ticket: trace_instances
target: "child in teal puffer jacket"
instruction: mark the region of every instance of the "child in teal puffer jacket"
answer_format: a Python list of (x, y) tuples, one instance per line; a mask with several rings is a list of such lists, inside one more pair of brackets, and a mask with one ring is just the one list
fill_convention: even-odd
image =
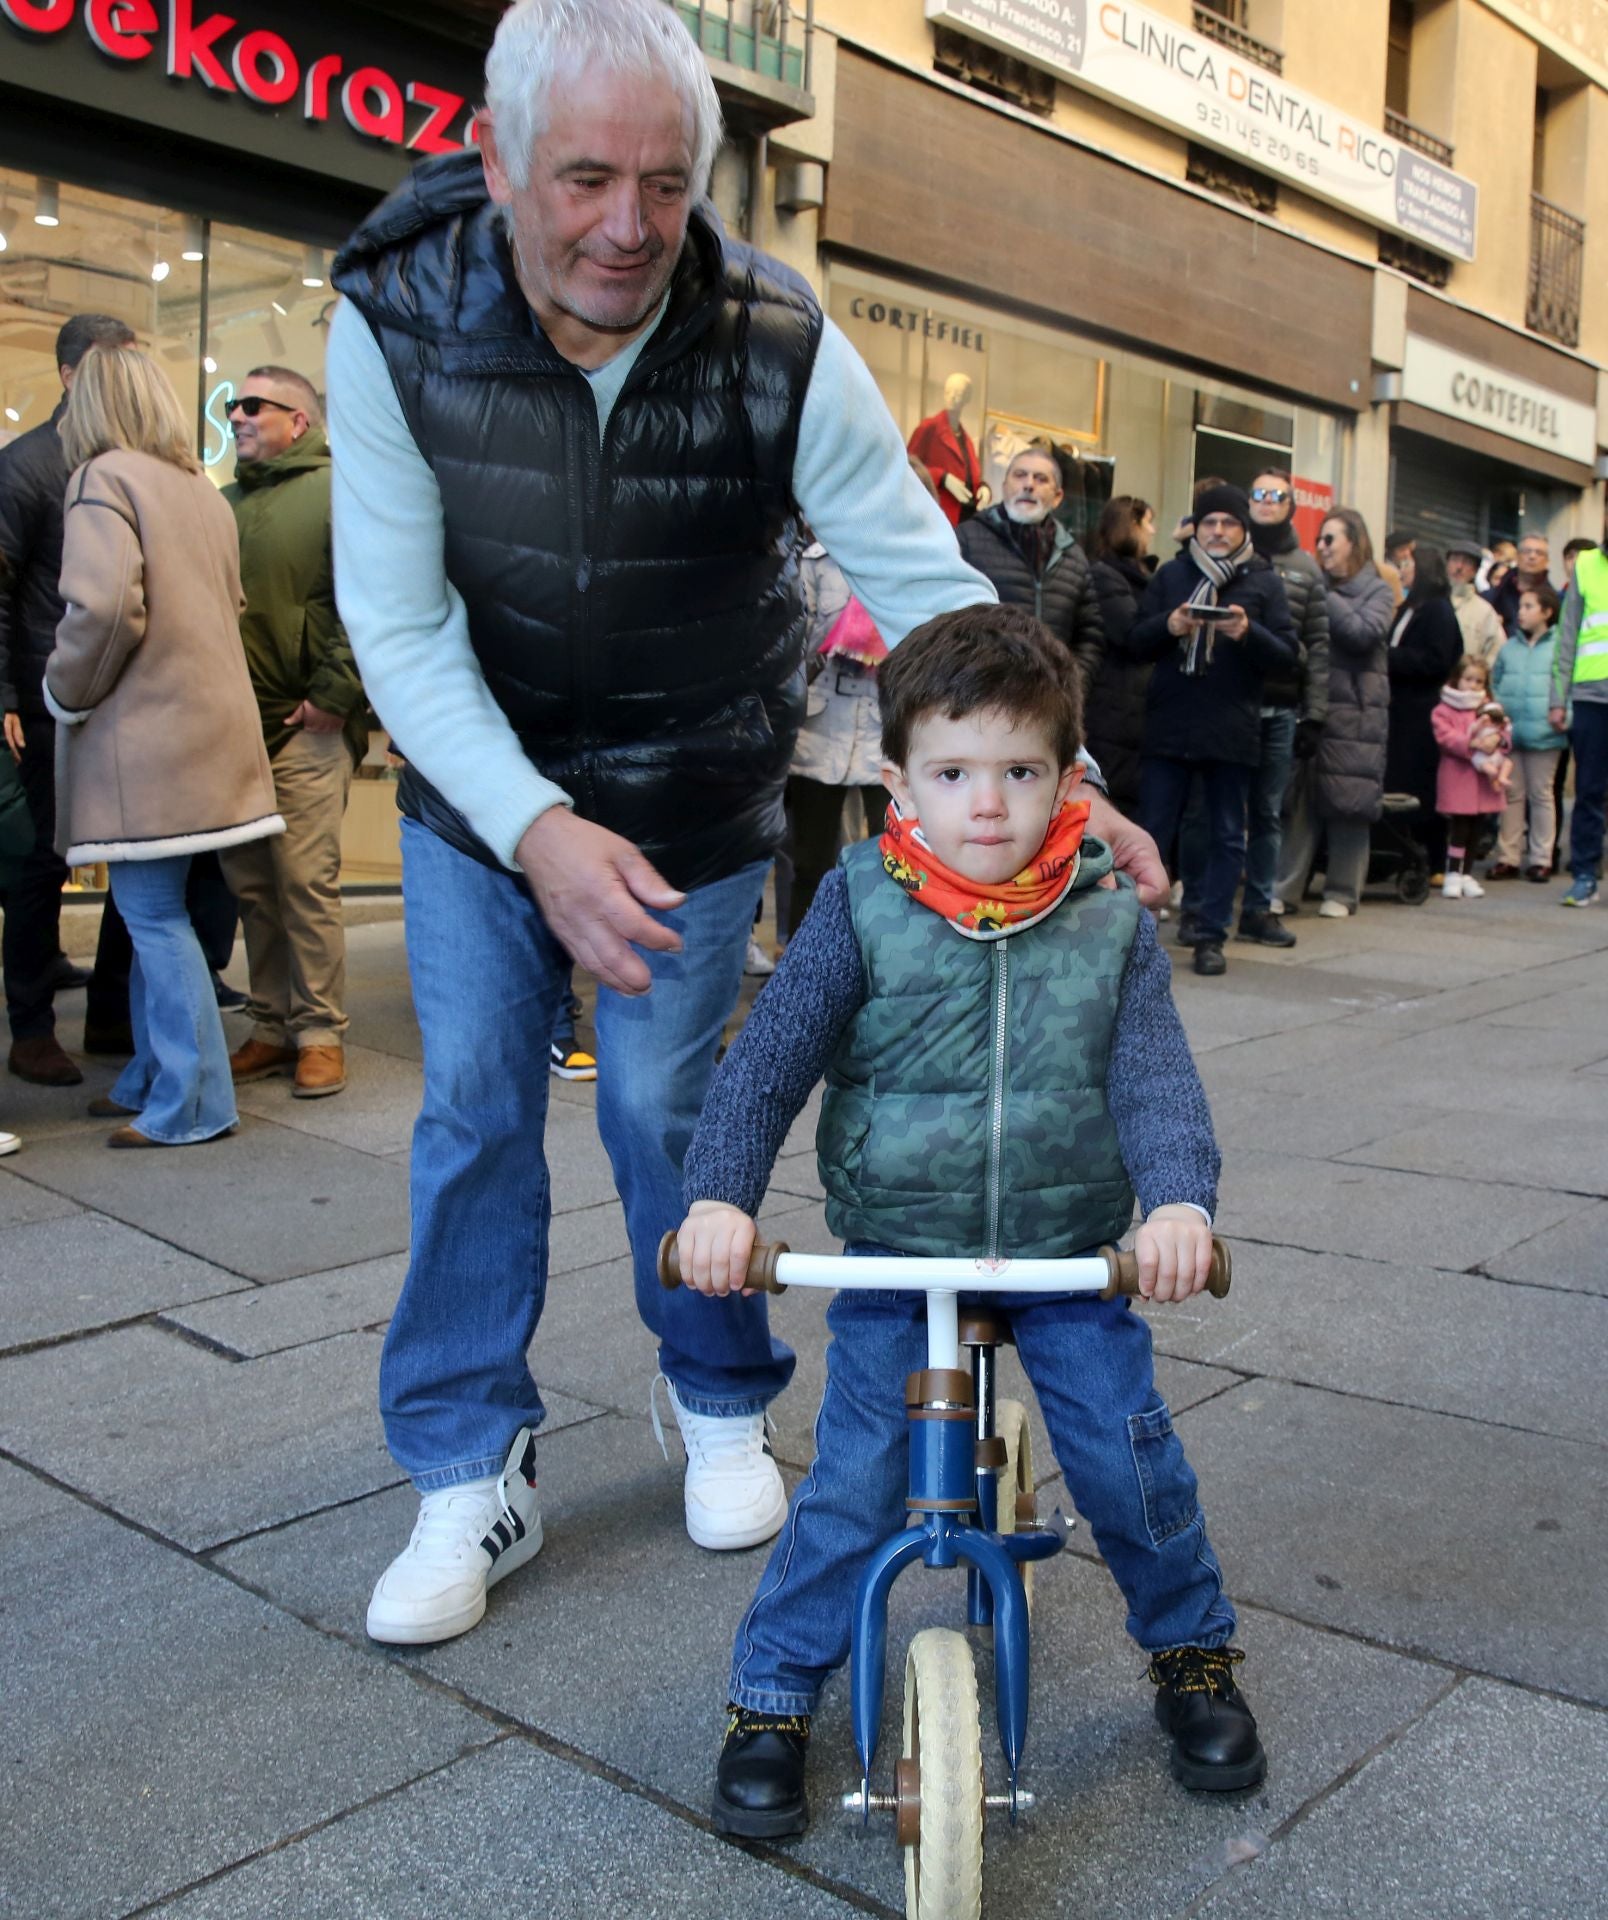
[(1492, 881), (1519, 877), (1528, 811), (1528, 850), (1522, 866), (1525, 877), (1539, 884), (1550, 877), (1556, 822), (1554, 778), (1566, 737), (1548, 720), (1560, 600), (1550, 584), (1544, 583), (1521, 594), (1517, 618), (1519, 632), (1505, 643), (1494, 662), (1492, 688), (1512, 722), (1514, 776), (1510, 797), (1502, 815), (1495, 860), (1486, 877)]

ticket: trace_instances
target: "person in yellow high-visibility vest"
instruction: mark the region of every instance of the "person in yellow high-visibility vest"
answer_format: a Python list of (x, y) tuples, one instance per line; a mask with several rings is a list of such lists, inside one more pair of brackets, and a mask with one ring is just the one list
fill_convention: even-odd
[(1582, 908), (1596, 903), (1604, 839), (1605, 801), (1608, 797), (1608, 552), (1599, 546), (1579, 553), (1562, 611), (1554, 668), (1550, 717), (1555, 727), (1567, 726), (1575, 764), (1575, 802), (1571, 818), (1570, 857), (1572, 884), (1560, 904)]

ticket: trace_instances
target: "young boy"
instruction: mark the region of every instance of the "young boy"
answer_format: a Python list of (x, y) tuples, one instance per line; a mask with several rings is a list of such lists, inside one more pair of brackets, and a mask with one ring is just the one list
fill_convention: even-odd
[[(1219, 1155), (1153, 926), (1103, 844), (1083, 836), (1089, 806), (1075, 798), (1081, 709), (1071, 658), (1026, 611), (986, 604), (939, 617), (911, 635), (879, 670), (885, 779), (895, 798), (884, 837), (851, 847), (825, 882), (716, 1077), (686, 1161), (680, 1271), (707, 1294), (740, 1287), (774, 1156), (817, 1079), (828, 1081), (817, 1142), (829, 1223), (851, 1254), (882, 1246), (912, 1255), (1071, 1257), (1124, 1234), (1139, 1197), (1141, 1286), (1157, 1302), (1189, 1298), (1206, 1283)], [(1235, 1620), (1196, 1500), (1196, 1483), (1154, 1384), (1148, 1325), (1123, 1300), (1000, 1296), (1074, 1498), (1128, 1602), (1128, 1629), (1148, 1654), (1175, 1776), (1189, 1787), (1227, 1790), (1255, 1785), (1266, 1767), (1253, 1718), (1233, 1681)], [(713, 1811), (717, 1829), (755, 1838), (802, 1832), (807, 1724), (824, 1680), (848, 1655), (852, 1593), (866, 1556), (903, 1523), (907, 1452), (902, 1382), (926, 1363), (923, 1295), (848, 1291), (835, 1295), (816, 1453), (737, 1636)]]

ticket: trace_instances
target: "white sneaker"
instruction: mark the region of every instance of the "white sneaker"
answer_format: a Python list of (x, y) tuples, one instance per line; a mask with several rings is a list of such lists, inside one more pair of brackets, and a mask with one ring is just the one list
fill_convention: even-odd
[(1269, 900), (1268, 912), (1276, 917), (1284, 917), (1286, 910), (1285, 904), (1281, 897), (1274, 896)]
[(535, 1489), (534, 1433), (523, 1427), (515, 1438), (502, 1474), (424, 1494), (409, 1546), (389, 1565), (374, 1589), (367, 1615), (367, 1632), (374, 1641), (406, 1645), (438, 1643), (471, 1630), (485, 1614), (487, 1588), (536, 1555), (544, 1540)]
[[(686, 1451), (684, 1498), (687, 1531), (695, 1544), (714, 1551), (748, 1548), (772, 1539), (780, 1530), (787, 1511), (787, 1493), (766, 1438), (766, 1415), (709, 1416), (684, 1408), (667, 1376), (660, 1374), (653, 1385), (664, 1382)], [(668, 1459), (668, 1451), (655, 1399), (649, 1396), (654, 1428)]]
[(8, 1132), (0, 1131), (0, 1158), (18, 1151), (22, 1145), (20, 1137)]
[(1461, 882), (1461, 893), (1463, 898), (1478, 898), (1485, 897), (1485, 888), (1471, 875), (1466, 873), (1460, 876)]
[(1318, 916), (1332, 919), (1349, 917), (1351, 909), (1341, 901), (1324, 899), (1317, 909)]
[(775, 972), (776, 961), (765, 951), (756, 937), (751, 935), (748, 940), (743, 970), (745, 975), (756, 977), (766, 977)]
[(1448, 870), (1444, 875), (1442, 886), (1442, 897), (1449, 899), (1457, 899), (1463, 897), (1466, 883), (1464, 875)]

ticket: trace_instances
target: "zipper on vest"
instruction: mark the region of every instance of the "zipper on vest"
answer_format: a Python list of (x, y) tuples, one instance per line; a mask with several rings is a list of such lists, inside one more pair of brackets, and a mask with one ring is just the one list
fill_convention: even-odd
[(988, 1259), (1000, 1258), (1005, 1075), (1008, 1039), (1009, 981), (1008, 940), (1003, 936), (992, 943), (993, 976), (993, 1007), (990, 1058), (987, 1166), (985, 1193)]

